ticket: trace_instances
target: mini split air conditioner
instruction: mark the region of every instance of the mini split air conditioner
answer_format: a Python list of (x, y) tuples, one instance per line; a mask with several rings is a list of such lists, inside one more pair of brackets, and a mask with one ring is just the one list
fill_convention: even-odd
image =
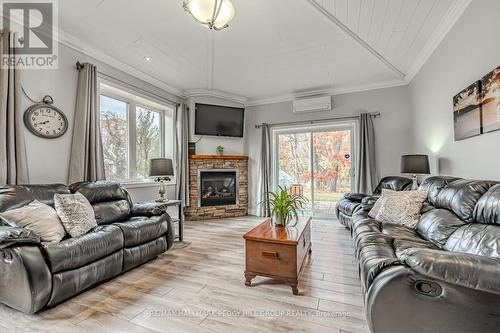
[(321, 111), (331, 111), (331, 103), (332, 99), (331, 96), (322, 96), (320, 97), (315, 97), (299, 99), (293, 101), (293, 112), (296, 113), (318, 112)]

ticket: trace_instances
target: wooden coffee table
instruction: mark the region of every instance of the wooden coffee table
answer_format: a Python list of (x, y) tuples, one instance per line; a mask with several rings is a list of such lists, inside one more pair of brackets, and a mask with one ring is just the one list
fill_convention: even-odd
[(270, 219), (265, 221), (244, 235), (246, 252), (246, 262), (245, 277), (247, 286), (251, 286), (251, 280), (257, 276), (263, 276), (283, 280), (292, 287), (293, 294), (298, 295), (298, 280), (304, 264), (307, 255), (311, 253), (311, 217), (303, 217), (298, 220), (296, 225), (292, 227), (276, 227), (272, 225)]

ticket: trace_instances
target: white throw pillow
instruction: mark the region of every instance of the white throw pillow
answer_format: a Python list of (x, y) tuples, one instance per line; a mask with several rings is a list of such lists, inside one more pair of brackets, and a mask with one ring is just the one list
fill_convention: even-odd
[(382, 197), (378, 200), (381, 201), (380, 208), (377, 214), (376, 219), (383, 222), (397, 224), (411, 228), (415, 228), (420, 218), (420, 212), (424, 201), (426, 200), (428, 193), (427, 191), (395, 191), (386, 189), (382, 189)]
[(32, 231), (37, 234), (42, 242), (47, 243), (57, 243), (61, 241), (66, 234), (65, 230), (55, 210), (51, 207), (41, 202), (35, 200), (30, 203), (22, 207), (10, 210), (0, 213), (0, 217), (4, 218), (8, 224), (14, 227), (22, 227)]
[(71, 237), (78, 237), (88, 232), (95, 227), (97, 227), (94, 210), (88, 200), (80, 193), (78, 192), (74, 194), (54, 194), (54, 205), (56, 210), (67, 233), (71, 235)]

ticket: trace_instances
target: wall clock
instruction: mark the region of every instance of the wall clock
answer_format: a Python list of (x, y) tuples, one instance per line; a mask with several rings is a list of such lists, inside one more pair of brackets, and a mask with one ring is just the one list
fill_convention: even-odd
[(27, 109), (24, 114), (24, 122), (29, 131), (38, 136), (43, 138), (52, 139), (60, 137), (64, 135), (68, 128), (68, 120), (63, 112), (53, 105), (53, 99), (49, 96), (45, 96), (42, 102), (34, 104)]

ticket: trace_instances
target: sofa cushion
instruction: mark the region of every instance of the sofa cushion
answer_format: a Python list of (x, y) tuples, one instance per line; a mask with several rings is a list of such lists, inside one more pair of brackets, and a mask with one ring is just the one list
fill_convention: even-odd
[(493, 186), (481, 197), (477, 203), (474, 210), (473, 217), (474, 222), (485, 224), (489, 224), (500, 225), (500, 184), (498, 184)]
[(122, 200), (131, 201), (127, 191), (121, 186), (121, 184), (115, 181), (102, 180), (95, 182), (83, 182), (72, 184), (70, 187), (72, 192), (78, 192), (84, 195), (88, 199), (91, 204), (102, 202)]
[(365, 233), (380, 233), (381, 231), (381, 222), (374, 219), (369, 218), (365, 218), (363, 219), (355, 219), (353, 220), (352, 229), (352, 235), (354, 243), (357, 246), (359, 240), (361, 235)]
[(130, 206), (127, 200), (118, 200), (116, 201), (112, 201), (96, 203), (92, 204), (96, 220), (98, 225), (109, 224), (116, 222), (124, 221), (128, 219), (130, 215)]
[(437, 196), (434, 206), (437, 208), (444, 208), (452, 211), (461, 219), (467, 222), (472, 222), (474, 209), (479, 199), (494, 185), (498, 182), (488, 181), (467, 180), (461, 179), (462, 180), (457, 180), (449, 184), (444, 188), (440, 192)]
[(402, 253), (407, 250), (416, 248), (421, 249), (440, 249), (432, 243), (423, 239), (418, 240), (416, 239), (411, 240), (409, 239), (395, 239), (393, 242), (393, 246), (395, 254), (399, 258)]
[(423, 214), (417, 226), (417, 233), (423, 238), (431, 242), (440, 248), (442, 248), (451, 234), (466, 223), (460, 219), (453, 213), (445, 209), (433, 209)]
[(460, 180), (461, 178), (445, 176), (436, 176), (430, 177), (425, 179), (419, 187), (419, 190), (426, 191), (428, 192), (428, 196), (427, 200), (431, 205), (435, 205), (438, 196), (442, 189), (451, 183), (457, 180)]
[(361, 279), (364, 288), (367, 290), (377, 275), (388, 267), (399, 264), (399, 261), (395, 254), (393, 247), (393, 238), (382, 233), (363, 233), (360, 237), (357, 249), (356, 250), (356, 255), (359, 262)]
[(412, 183), (412, 179), (406, 177), (396, 176), (387, 176), (389, 177), (384, 177), (379, 183), (375, 189), (373, 193), (376, 194), (380, 194), (382, 191), (382, 189), (388, 189), (396, 191), (402, 191), (411, 188)]
[(161, 215), (163, 216), (143, 217), (133, 217), (124, 222), (114, 224), (123, 230), (124, 242), (124, 247), (133, 247), (150, 241), (165, 235), (168, 229), (167, 215)]
[(497, 226), (472, 223), (463, 226), (456, 230), (448, 239), (443, 248), (448, 251), (461, 252), (491, 257), (500, 258), (500, 227)]
[(414, 229), (410, 228), (400, 225), (389, 223), (382, 223), (381, 227), (381, 231), (385, 234), (395, 239), (403, 239), (416, 240), (420, 240), (421, 238)]
[(0, 187), (0, 212), (25, 206), (34, 200), (36, 200), (53, 207), (54, 205), (53, 199), (55, 193), (64, 194), (69, 194), (70, 192), (69, 188), (65, 185), (59, 184), (51, 184), (49, 185), (6, 185)]
[(81, 267), (113, 253), (123, 248), (124, 244), (122, 231), (117, 226), (111, 225), (105, 226), (98, 226), (85, 235), (75, 238), (70, 238), (56, 244), (50, 244), (44, 247), (44, 249), (50, 265), (52, 273), (56, 273)]
[(343, 198), (337, 203), (337, 209), (345, 215), (350, 216), (352, 216), (355, 211), (360, 208), (360, 202), (356, 201), (350, 201), (349, 199)]

